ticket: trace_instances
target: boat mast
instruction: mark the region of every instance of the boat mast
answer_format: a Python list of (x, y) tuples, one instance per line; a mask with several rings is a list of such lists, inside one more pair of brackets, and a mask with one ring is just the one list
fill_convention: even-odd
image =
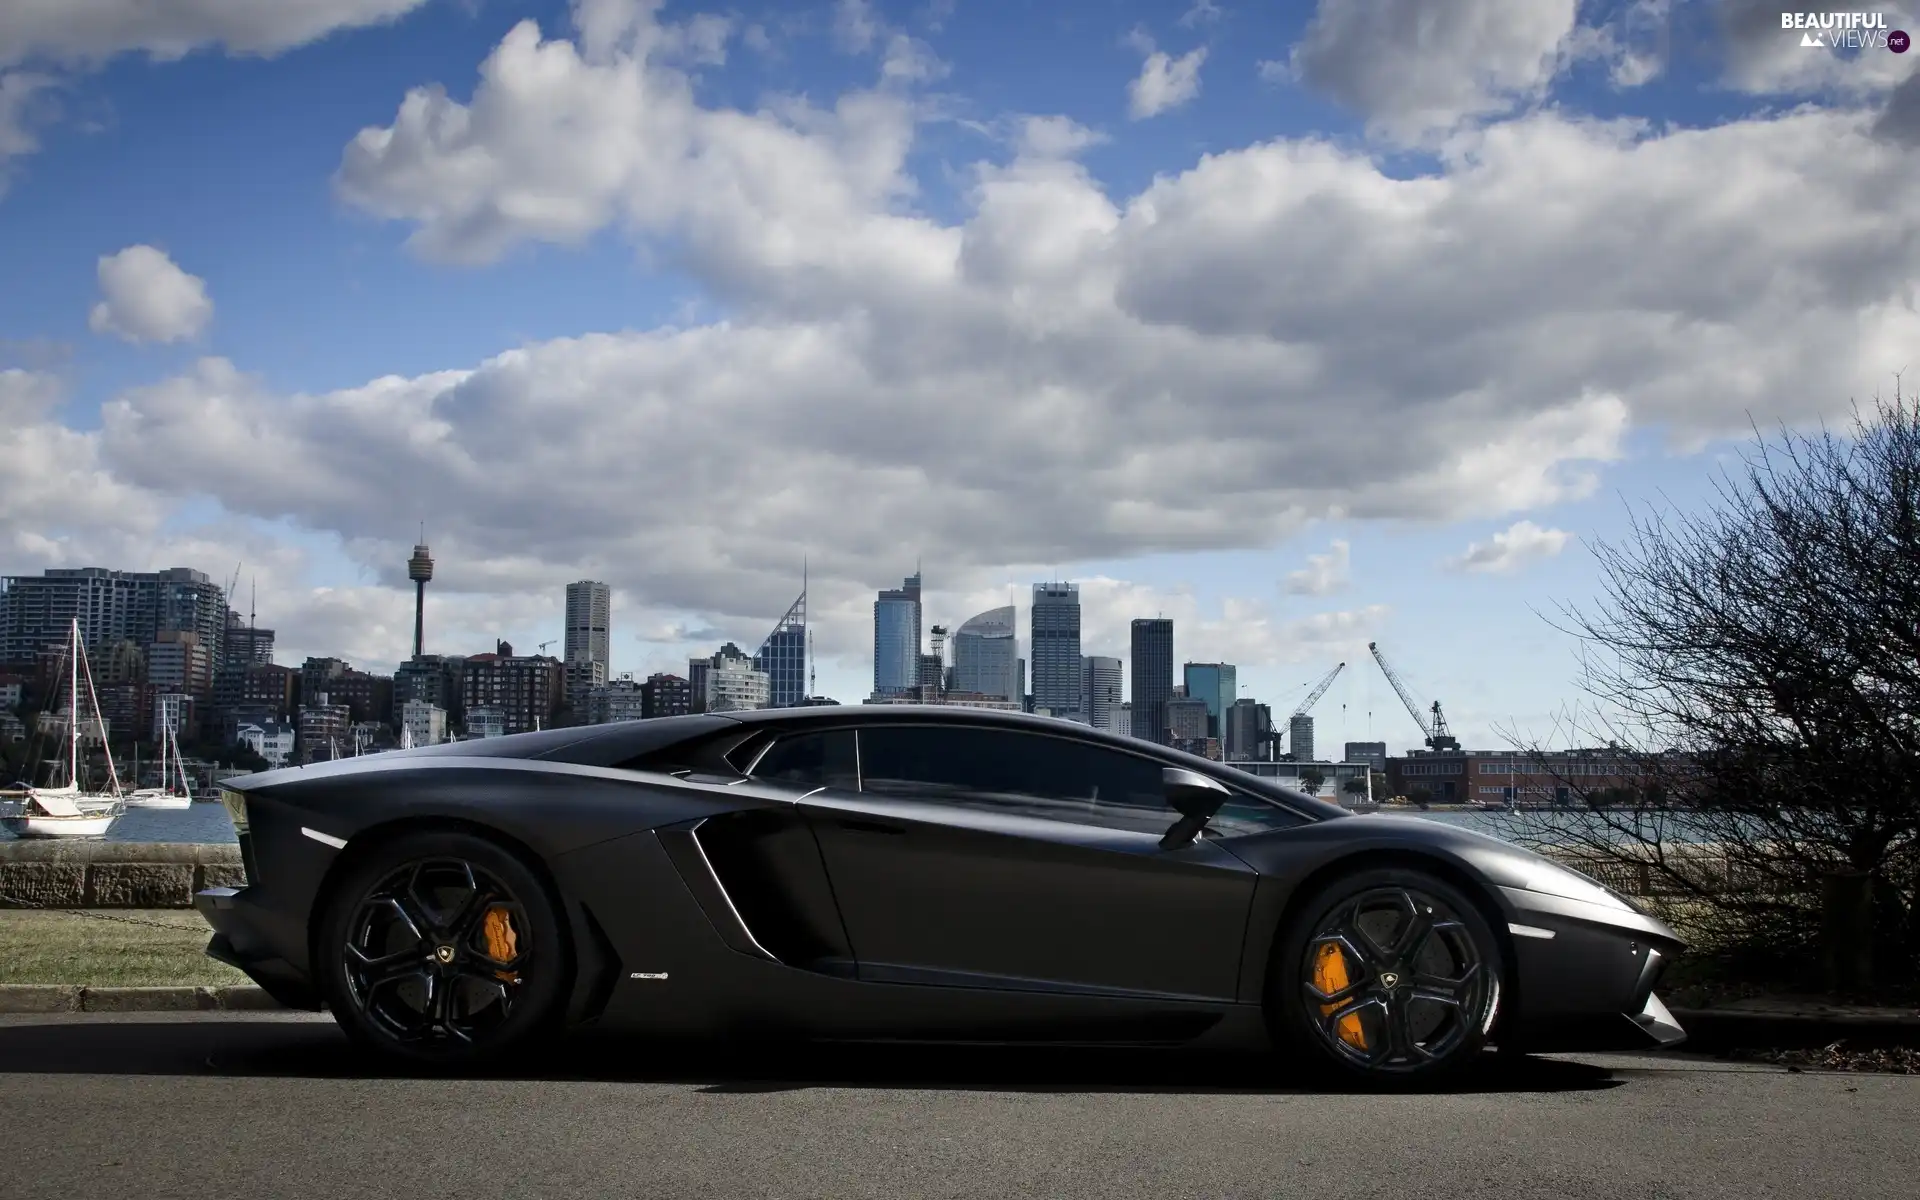
[(70, 696), (69, 731), (70, 755), (68, 784), (78, 789), (79, 779), (77, 771), (79, 742), (80, 738), (77, 720), (78, 710), (77, 706), (79, 635), (78, 622), (76, 618), (72, 621), (70, 643)]
[[(90, 703), (96, 724), (102, 734), (103, 751), (107, 764), (110, 784), (116, 797), (120, 792), (117, 770), (106, 733), (91, 675), (90, 663), (81, 663), (85, 670)], [(81, 648), (78, 627), (76, 618), (74, 631), (75, 657), (79, 660)]]
[(184, 758), (170, 729), (168, 738), (174, 742), (174, 762), (179, 778), (183, 795), (191, 798), (192, 792), (190, 781), (185, 771)]

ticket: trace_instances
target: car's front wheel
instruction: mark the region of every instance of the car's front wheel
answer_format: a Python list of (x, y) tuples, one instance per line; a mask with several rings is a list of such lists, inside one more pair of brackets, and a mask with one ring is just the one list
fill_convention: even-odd
[(1475, 904), (1450, 883), (1429, 872), (1404, 868), (1365, 869), (1323, 888), (1297, 909), (1275, 944), (1267, 1002), (1278, 1040), (1308, 1062), (1349, 1077), (1379, 1083), (1420, 1083), (1450, 1075), (1480, 1057), (1498, 1015), (1504, 964), (1500, 943)]
[(374, 1050), (418, 1062), (449, 1066), (468, 1065), (499, 1057), (552, 1028), (566, 1001), (569, 957), (557, 910), (540, 879), (516, 856), (494, 842), (468, 833), (419, 831), (382, 843), (351, 864), (331, 893), (316, 945), (323, 992), (336, 1019), (354, 1040)]

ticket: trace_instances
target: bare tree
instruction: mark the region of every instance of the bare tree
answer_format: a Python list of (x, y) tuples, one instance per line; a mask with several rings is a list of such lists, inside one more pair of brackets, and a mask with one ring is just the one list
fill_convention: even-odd
[(1582, 729), (1634, 763), (1644, 785), (1609, 808), (1590, 802), (1569, 815), (1514, 814), (1515, 832), (1534, 841), (1552, 840), (1599, 863), (1637, 871), (1688, 901), (1697, 926), (1725, 946), (1766, 952), (1776, 965), (1826, 960), (1828, 985), (1848, 990), (1866, 985), (1874, 958), (1885, 976), (1912, 977), (1917, 950), (1912, 914), (1920, 871), (1920, 406), (1899, 394), (1854, 417), (1848, 432), (1756, 438), (1737, 471), (1722, 473), (1715, 502), (1701, 513), (1646, 510), (1620, 543), (1595, 545), (1605, 584), (1591, 611), (1568, 611), (1566, 625), (1587, 647), (1584, 685), (1603, 715)]

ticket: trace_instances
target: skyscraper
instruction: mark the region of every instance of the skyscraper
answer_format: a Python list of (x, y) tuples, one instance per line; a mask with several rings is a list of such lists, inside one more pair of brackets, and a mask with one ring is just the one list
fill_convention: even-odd
[(1239, 698), (1228, 706), (1224, 740), (1227, 761), (1268, 761), (1271, 757), (1271, 711), (1269, 707), (1250, 698)]
[(1238, 698), (1237, 671), (1235, 665), (1222, 663), (1186, 663), (1183, 679), (1188, 697), (1203, 699), (1207, 704), (1209, 727), (1208, 736), (1225, 739), (1226, 733), (1224, 722), (1226, 711)]
[(873, 696), (888, 696), (910, 691), (917, 682), (921, 647), (921, 574), (917, 572), (905, 579), (901, 588), (880, 590), (874, 605), (874, 675)]
[(1314, 721), (1312, 716), (1297, 713), (1290, 717), (1288, 736), (1288, 752), (1291, 760), (1301, 762), (1315, 762), (1314, 729)]
[(769, 708), (799, 707), (805, 698), (807, 686), (807, 669), (806, 591), (803, 583), (803, 590), (754, 655), (754, 667), (768, 675), (770, 683)]
[(1134, 619), (1131, 624), (1131, 676), (1132, 732), (1135, 737), (1164, 744), (1168, 736), (1166, 704), (1173, 694), (1173, 624), (1170, 618)]
[(583, 712), (588, 693), (608, 680), (610, 662), (610, 586), (602, 582), (583, 580), (566, 585), (564, 642), (565, 688), (566, 703)]
[(1130, 727), (1121, 727), (1123, 680), (1123, 668), (1120, 658), (1087, 655), (1084, 659), (1084, 687), (1081, 707), (1086, 723), (1099, 730), (1119, 734), (1131, 733)]
[(952, 638), (953, 652), (952, 691), (998, 696), (1017, 703), (1021, 697), (1015, 608), (1010, 605), (980, 613), (959, 626)]
[(948, 638), (948, 629), (941, 625), (932, 625), (930, 629), (929, 651), (919, 656), (917, 686), (923, 698), (933, 698), (947, 689), (947, 668), (945, 649)]
[(1052, 715), (1085, 721), (1083, 706), (1084, 674), (1081, 662), (1081, 614), (1078, 590), (1074, 583), (1034, 583), (1030, 616), (1033, 697), (1035, 710), (1047, 709)]

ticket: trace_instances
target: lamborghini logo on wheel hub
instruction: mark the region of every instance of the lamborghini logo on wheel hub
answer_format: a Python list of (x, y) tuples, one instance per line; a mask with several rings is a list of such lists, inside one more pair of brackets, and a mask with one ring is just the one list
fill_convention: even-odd
[(450, 945), (441, 945), (435, 949), (434, 956), (441, 964), (450, 964), (455, 956), (455, 948)]
[(1384, 972), (1380, 975), (1380, 982), (1383, 988), (1390, 990), (1398, 986), (1401, 978), (1399, 974), (1390, 971)]

